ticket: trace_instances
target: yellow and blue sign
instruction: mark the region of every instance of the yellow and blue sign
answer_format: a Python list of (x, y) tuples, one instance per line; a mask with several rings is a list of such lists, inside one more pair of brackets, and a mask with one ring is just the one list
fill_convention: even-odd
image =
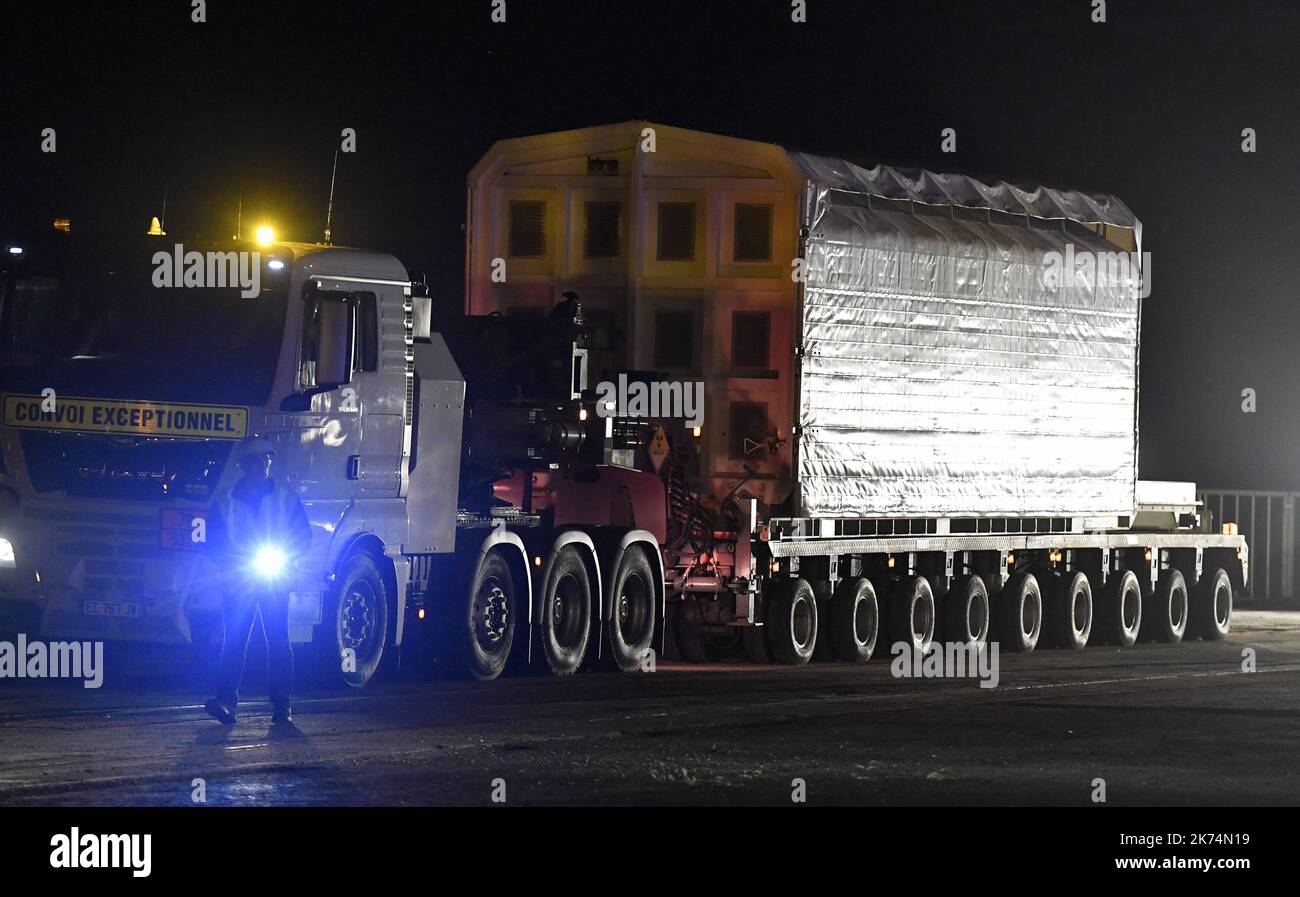
[(54, 411), (42, 411), (42, 404), (51, 400), (35, 395), (5, 395), (3, 425), (19, 428), (146, 436), (230, 439), (244, 439), (248, 426), (248, 408), (239, 406), (178, 404), (174, 403), (58, 396), (54, 401)]

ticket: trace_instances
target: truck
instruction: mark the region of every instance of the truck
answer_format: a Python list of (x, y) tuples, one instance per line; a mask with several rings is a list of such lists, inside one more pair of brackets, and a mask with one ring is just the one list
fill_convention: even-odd
[[(665, 536), (665, 491), (655, 476), (604, 464), (594, 433), (604, 424), (582, 408), (586, 354), (578, 312), (541, 322), (450, 316), (433, 332), (433, 307), (391, 255), (307, 244), (177, 245), (161, 236), (131, 237), (52, 231), (8, 246), (3, 314), (4, 402), (0, 596), (8, 627), (63, 638), (204, 644), (220, 637), (220, 597), (227, 572), (203, 550), (215, 498), (239, 477), (232, 456), (242, 438), (265, 435), (275, 449), (273, 473), (298, 491), (313, 529), (312, 546), (285, 575), (292, 642), (313, 645), (321, 670), (347, 685), (362, 686), (391, 663), (411, 624), (436, 615), (439, 658), (480, 679), (500, 674), (521, 630), (537, 636), (522, 650), (566, 674), (591, 657), (622, 668), (635, 667), (649, 651), (665, 597), (659, 543)], [(255, 290), (242, 290), (234, 273), (257, 273)], [(175, 284), (158, 283), (175, 258)], [(185, 260), (194, 260), (192, 284), (183, 285)], [(200, 284), (198, 274), (229, 274)]]
[[(671, 257), (716, 241), (670, 228), (693, 219), (682, 180), (700, 160), (670, 159), (670, 187), (655, 187), (650, 162), (623, 152), (637, 127), (580, 135), (575, 173), (533, 153), (548, 175), (487, 164), (471, 174), (465, 304), (429, 297), (393, 255), (321, 244), (241, 241), (184, 246), (160, 235), (107, 238), (65, 230), (30, 235), (5, 247), (0, 366), (0, 610), (4, 626), (47, 636), (201, 644), (218, 637), (223, 570), (203, 550), (212, 500), (238, 478), (233, 453), (247, 435), (266, 436), (275, 447), (274, 469), (303, 499), (314, 537), (285, 573), (291, 633), (330, 681), (361, 688), (400, 660), (431, 655), (440, 667), (484, 681), (528, 663), (562, 676), (593, 665), (627, 672), (651, 668), (657, 653), (710, 662), (740, 653), (757, 663), (807, 664), (815, 656), (863, 663), (901, 643), (924, 653), (938, 640), (1034, 651), (1039, 646), (1223, 638), (1229, 633), (1234, 591), (1246, 588), (1247, 546), (1227, 523), (1222, 533), (1204, 532), (1192, 486), (1137, 481), (1139, 283), (1074, 266), (1062, 273), (1056, 255), (1073, 258), (1140, 247), (1140, 223), (1115, 199), (934, 173), (866, 168), (761, 146), (756, 155), (796, 173), (790, 185), (738, 184), (730, 169), (724, 187), (744, 191), (742, 219), (725, 226), (732, 247), (717, 270), (776, 297), (767, 306), (743, 296), (739, 311), (769, 314), (766, 353), (741, 345), (755, 320), (734, 317), (731, 349), (746, 355), (742, 371), (702, 369), (707, 401), (701, 425), (666, 410), (656, 418), (619, 407), (606, 389), (614, 381), (672, 397), (697, 348), (677, 356), (687, 364), (658, 371), (636, 327), (654, 320), (637, 298), (689, 286), (691, 261)], [(546, 266), (605, 246), (631, 255), (617, 302), (594, 282)], [(559, 223), (545, 178), (575, 178), (578, 194), (554, 204), (607, 229)], [(787, 405), (775, 428), (737, 380)], [(655, 227), (632, 224), (608, 204), (637, 203), (639, 223), (662, 188)], [(795, 278), (773, 262), (786, 231)], [(683, 328), (640, 327), (658, 340), (691, 338)], [(620, 186), (606, 179), (633, 157), (640, 169)], [(644, 262), (683, 266), (665, 286)], [(716, 155), (741, 166), (745, 147), (723, 143)], [(483, 169), (526, 183), (485, 184)], [(547, 139), (560, 157), (573, 141)]]

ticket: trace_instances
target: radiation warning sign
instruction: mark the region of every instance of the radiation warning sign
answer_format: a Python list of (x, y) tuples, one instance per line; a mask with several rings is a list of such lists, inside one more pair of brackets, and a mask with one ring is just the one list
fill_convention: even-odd
[(647, 451), (655, 472), (659, 471), (670, 450), (669, 444), (663, 426), (657, 426)]

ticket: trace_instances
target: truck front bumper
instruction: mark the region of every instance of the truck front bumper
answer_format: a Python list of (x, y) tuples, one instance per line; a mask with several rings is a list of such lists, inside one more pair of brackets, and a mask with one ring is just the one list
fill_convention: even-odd
[(124, 511), (116, 507), (47, 505), (35, 502), (25, 503), (13, 533), (15, 568), (0, 570), (0, 619), (5, 627), (49, 637), (188, 644), (193, 638), (191, 622), (202, 616), (220, 615), (221, 597), (217, 567), (208, 556), (199, 550), (166, 548), (161, 545), (158, 508)]

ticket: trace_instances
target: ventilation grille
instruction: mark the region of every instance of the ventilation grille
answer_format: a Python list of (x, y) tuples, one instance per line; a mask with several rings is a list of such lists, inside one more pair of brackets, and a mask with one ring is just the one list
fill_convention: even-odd
[(660, 203), (658, 207), (658, 234), (657, 257), (658, 261), (693, 261), (695, 257), (695, 224), (696, 212), (694, 203)]
[(768, 369), (770, 360), (770, 340), (771, 316), (769, 312), (757, 311), (735, 311), (732, 318), (732, 347), (731, 358), (733, 370)]
[(770, 262), (772, 257), (772, 223), (773, 209), (772, 205), (747, 204), (737, 204), (735, 208), (734, 253), (734, 260), (738, 262)]
[(404, 413), (404, 423), (408, 426), (413, 425), (414, 393), (415, 386), (414, 381), (415, 374), (414, 363), (414, 318), (413, 305), (409, 287), (404, 293), (404, 316), (403, 321), (404, 333), (405, 390)]
[(586, 226), (584, 238), (584, 257), (589, 259), (618, 258), (621, 242), (621, 204), (617, 202), (585, 202)]
[(542, 258), (545, 254), (545, 219), (546, 203), (542, 201), (510, 201), (509, 255), (513, 258)]
[(655, 334), (654, 353), (655, 365), (659, 368), (682, 369), (691, 369), (694, 365), (695, 320), (693, 314), (688, 311), (667, 310), (657, 312), (655, 316)]

